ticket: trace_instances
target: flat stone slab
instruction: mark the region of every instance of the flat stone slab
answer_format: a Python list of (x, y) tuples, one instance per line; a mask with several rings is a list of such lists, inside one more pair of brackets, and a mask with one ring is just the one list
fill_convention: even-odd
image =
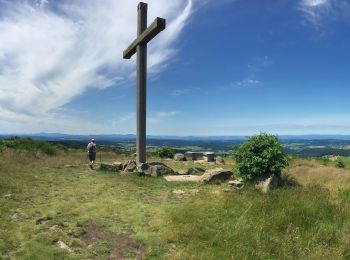
[(163, 177), (168, 181), (172, 181), (172, 182), (176, 181), (185, 182), (199, 182), (201, 176), (193, 175), (168, 175)]

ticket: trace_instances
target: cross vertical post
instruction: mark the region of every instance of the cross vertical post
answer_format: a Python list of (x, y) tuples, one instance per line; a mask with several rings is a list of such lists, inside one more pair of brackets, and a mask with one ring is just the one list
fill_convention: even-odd
[[(136, 148), (137, 162), (142, 163), (146, 163), (146, 93), (147, 71), (147, 44), (142, 43), (137, 45), (137, 83), (136, 103), (137, 105), (137, 127), (136, 144)], [(138, 3), (138, 21), (137, 36), (139, 37), (145, 30), (147, 26), (147, 4), (143, 3)]]
[(137, 52), (137, 57), (136, 64), (137, 68), (136, 72), (137, 76), (136, 93), (137, 119), (136, 151), (138, 163), (146, 163), (146, 96), (147, 74), (147, 43), (150, 41), (166, 27), (166, 23), (165, 19), (157, 17), (151, 25), (147, 28), (147, 4), (140, 2), (138, 5), (138, 14), (137, 37), (123, 53), (123, 59), (130, 59)]

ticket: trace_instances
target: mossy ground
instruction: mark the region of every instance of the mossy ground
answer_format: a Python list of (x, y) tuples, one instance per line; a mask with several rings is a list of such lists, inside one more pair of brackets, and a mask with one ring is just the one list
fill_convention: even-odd
[[(77, 151), (60, 152), (55, 156), (35, 155), (14, 150), (6, 150), (1, 153), (0, 170), (0, 258), (27, 259), (102, 259), (110, 255), (113, 250), (113, 241), (99, 238), (87, 244), (84, 236), (93, 222), (101, 226), (106, 234), (118, 234), (134, 241), (140, 248), (144, 259), (284, 259), (288, 258), (313, 259), (341, 259), (350, 257), (350, 171), (321, 165), (317, 160), (300, 160), (293, 162), (286, 172), (298, 182), (278, 189), (268, 194), (261, 194), (249, 186), (238, 192), (224, 193), (224, 185), (204, 185), (197, 183), (175, 183), (167, 182), (162, 178), (141, 177), (136, 174), (126, 175), (88, 170), (86, 153)], [(130, 159), (113, 153), (104, 153), (103, 161), (122, 161)], [(187, 163), (163, 161), (178, 170), (198, 165), (194, 163)], [(125, 247), (122, 253), (124, 257), (132, 259), (137, 257), (132, 249)], [(60, 240), (72, 248), (72, 253), (56, 247), (55, 243)], [(184, 195), (174, 194), (173, 190), (184, 190)], [(60, 228), (57, 232), (49, 229), (55, 224)], [(230, 159), (224, 168), (231, 168), (233, 163)], [(40, 224), (36, 224), (39, 218), (47, 218)], [(210, 168), (218, 166), (205, 165)]]

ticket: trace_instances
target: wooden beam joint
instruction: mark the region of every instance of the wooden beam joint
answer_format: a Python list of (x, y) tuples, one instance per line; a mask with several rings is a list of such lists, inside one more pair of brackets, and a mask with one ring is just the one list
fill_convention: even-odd
[(162, 18), (157, 17), (154, 21), (138, 38), (134, 40), (131, 44), (123, 53), (123, 58), (125, 59), (129, 59), (136, 53), (136, 49), (138, 45), (142, 44), (146, 44), (150, 41), (158, 34), (165, 29), (166, 25), (166, 20)]

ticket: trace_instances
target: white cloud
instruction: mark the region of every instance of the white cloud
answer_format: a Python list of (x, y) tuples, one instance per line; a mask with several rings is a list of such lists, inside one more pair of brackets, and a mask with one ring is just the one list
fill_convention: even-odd
[(169, 117), (174, 116), (180, 114), (180, 112), (176, 111), (171, 111), (167, 112), (160, 112), (156, 113), (156, 116), (159, 117)]
[(147, 121), (152, 124), (156, 124), (161, 122), (164, 119), (175, 116), (181, 114), (179, 111), (165, 111), (163, 112), (158, 112), (154, 114), (154, 115), (147, 118)]
[(171, 97), (172, 96), (180, 96), (186, 93), (186, 91), (182, 89), (176, 89), (170, 92)]
[(235, 87), (240, 88), (248, 88), (261, 85), (261, 82), (259, 80), (253, 79), (245, 79), (243, 80), (234, 82), (232, 85)]
[[(45, 118), (57, 116), (55, 111), (83, 93), (89, 88), (97, 88), (101, 89), (120, 84), (131, 78), (134, 74), (134, 61), (122, 60), (122, 52), (136, 37), (137, 0), (96, 0), (58, 1), (36, 0), (32, 2), (22, 1), (9, 3), (1, 1), (2, 9), (0, 16), (0, 106), (0, 120), (24, 120), (24, 118)], [(190, 16), (192, 8), (192, 0), (167, 1), (149, 0), (148, 16), (150, 24), (156, 16), (167, 18), (167, 29), (154, 39), (150, 45), (148, 65), (152, 73), (158, 72), (166, 66), (168, 61), (176, 51), (174, 45)]]
[(312, 7), (324, 5), (329, 3), (331, 1), (327, 0), (303, 0), (302, 3), (303, 5)]
[(273, 66), (274, 62), (270, 57), (266, 56), (257, 56), (252, 58), (251, 62), (247, 65), (248, 72), (248, 76), (247, 76), (241, 80), (235, 81), (225, 85), (224, 85), (219, 88), (223, 90), (239, 88), (238, 89), (257, 87), (258, 87), (264, 84), (261, 81), (257, 79), (257, 76), (265, 69), (269, 67)]
[(299, 2), (298, 9), (302, 12), (307, 24), (311, 26), (316, 29), (322, 29), (327, 22), (332, 21), (338, 20), (347, 21), (350, 16), (350, 3), (345, 0), (300, 0)]

